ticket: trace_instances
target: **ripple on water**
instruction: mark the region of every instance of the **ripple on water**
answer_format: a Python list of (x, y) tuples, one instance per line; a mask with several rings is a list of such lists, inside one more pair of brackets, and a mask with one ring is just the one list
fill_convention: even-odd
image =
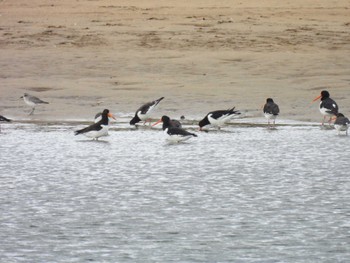
[(284, 126), (272, 131), (259, 127), (229, 127), (223, 132), (198, 133), (199, 137), (182, 144), (167, 144), (161, 131), (144, 129), (111, 131), (109, 136), (98, 142), (73, 135), (73, 127), (68, 126), (47, 128), (28, 124), (19, 129), (7, 127), (6, 133), (0, 136), (1, 148), (0, 218), (1, 260), (8, 262), (79, 262), (91, 261), (126, 262), (148, 261), (167, 262), (171, 261), (222, 262), (331, 262), (345, 262), (350, 258), (349, 243), (349, 165), (348, 136), (338, 136), (332, 131), (324, 131), (312, 126)]

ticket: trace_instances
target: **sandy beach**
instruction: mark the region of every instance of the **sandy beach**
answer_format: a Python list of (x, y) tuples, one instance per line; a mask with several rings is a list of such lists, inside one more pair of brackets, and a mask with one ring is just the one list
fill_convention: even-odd
[[(58, 1), (36, 0), (0, 0), (0, 114), (18, 120), (38, 119), (55, 120), (89, 119), (104, 108), (108, 108), (119, 117), (129, 118), (142, 103), (164, 96), (165, 100), (160, 104), (155, 116), (167, 114), (173, 117), (184, 115), (189, 118), (199, 118), (211, 110), (226, 109), (234, 106), (243, 112), (244, 117), (262, 117), (261, 108), (267, 97), (272, 97), (280, 106), (282, 119), (317, 122), (323, 119), (318, 110), (318, 103), (310, 103), (323, 89), (327, 89), (345, 115), (350, 116), (350, 31), (349, 2), (345, 0), (333, 1), (298, 0), (292, 1), (235, 1), (214, 0), (194, 1), (158, 1), (64, 0)], [(27, 116), (31, 109), (19, 98), (25, 91), (49, 102), (49, 105), (38, 106), (34, 116)]]

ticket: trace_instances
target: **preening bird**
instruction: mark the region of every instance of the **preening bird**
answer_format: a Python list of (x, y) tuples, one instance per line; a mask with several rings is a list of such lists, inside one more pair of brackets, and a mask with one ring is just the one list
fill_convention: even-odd
[(156, 107), (159, 103), (160, 101), (164, 99), (164, 97), (162, 97), (158, 99), (151, 102), (147, 103), (143, 105), (135, 112), (135, 116), (131, 119), (130, 124), (130, 125), (134, 125), (139, 122), (144, 120), (144, 124), (148, 121), (151, 113)]
[(234, 117), (241, 114), (237, 109), (236, 111), (234, 106), (233, 108), (226, 110), (220, 110), (209, 112), (199, 123), (199, 127), (201, 131), (204, 126), (211, 125), (218, 128), (219, 129), (223, 126)]

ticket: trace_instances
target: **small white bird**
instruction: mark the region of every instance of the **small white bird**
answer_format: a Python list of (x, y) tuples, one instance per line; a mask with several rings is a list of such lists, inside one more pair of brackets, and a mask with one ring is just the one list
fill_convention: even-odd
[(24, 102), (28, 105), (32, 107), (32, 111), (28, 114), (31, 115), (34, 113), (34, 112), (36, 105), (41, 104), (49, 104), (49, 103), (38, 98), (34, 96), (27, 94), (29, 93), (24, 93), (24, 95), (19, 98), (23, 98)]

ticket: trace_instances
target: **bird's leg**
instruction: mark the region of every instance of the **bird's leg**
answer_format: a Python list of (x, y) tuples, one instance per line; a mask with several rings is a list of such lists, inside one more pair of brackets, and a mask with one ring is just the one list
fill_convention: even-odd
[(331, 116), (329, 119), (329, 124), (330, 126), (333, 119)]
[(151, 119), (149, 118), (145, 120), (143, 124), (144, 126), (148, 121), (150, 126), (151, 124)]
[(326, 116), (325, 117), (324, 115), (323, 120), (321, 125), (324, 126), (324, 124)]
[(31, 115), (34, 113), (35, 107), (33, 107), (31, 112), (28, 114)]

